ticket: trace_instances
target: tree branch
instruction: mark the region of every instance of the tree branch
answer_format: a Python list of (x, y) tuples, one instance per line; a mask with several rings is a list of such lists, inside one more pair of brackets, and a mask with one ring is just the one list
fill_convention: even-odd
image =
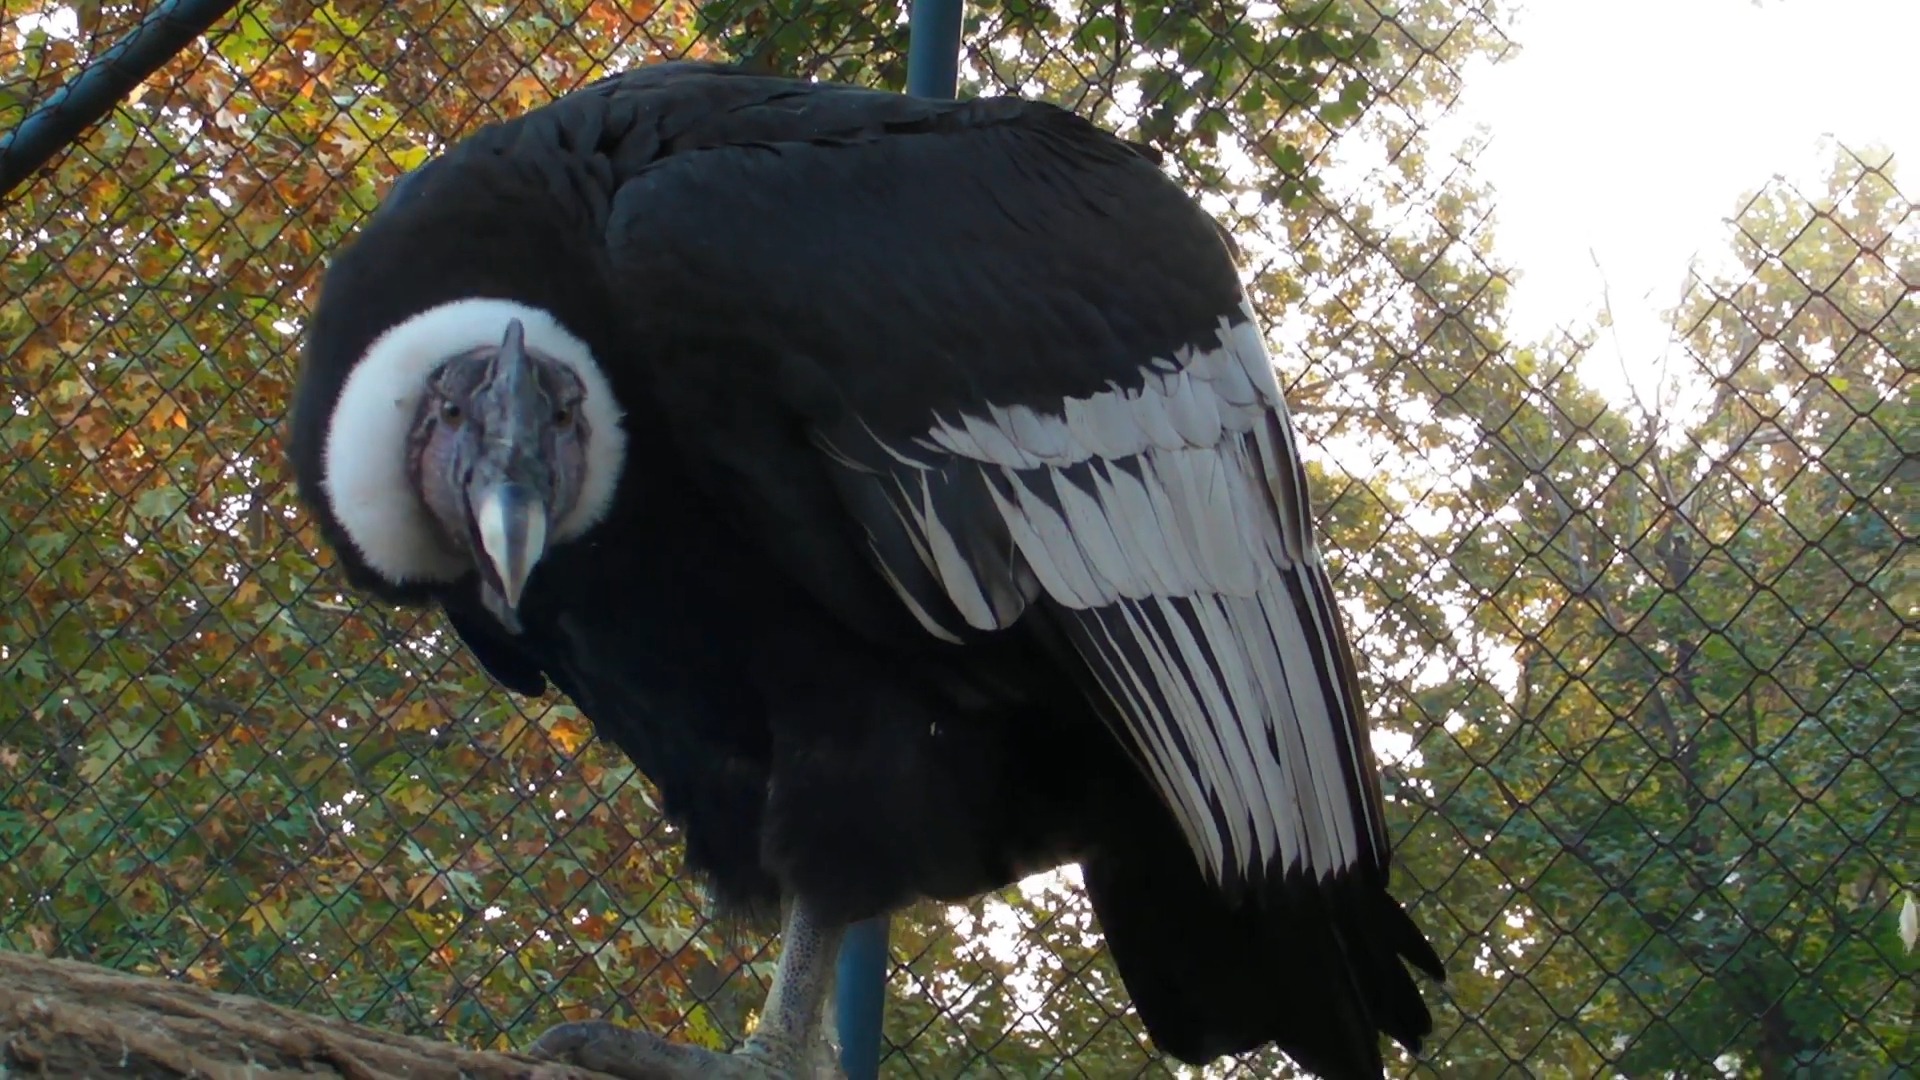
[(191, 984), (130, 974), (78, 962), (0, 951), (0, 1075), (103, 1076), (195, 1076), (218, 1080), (370, 1080), (400, 1076), (430, 1080), (610, 1080), (605, 1074), (516, 1054), (475, 1051), (450, 1043), (384, 1032), (364, 1025), (297, 1012), (254, 999), (213, 992)]

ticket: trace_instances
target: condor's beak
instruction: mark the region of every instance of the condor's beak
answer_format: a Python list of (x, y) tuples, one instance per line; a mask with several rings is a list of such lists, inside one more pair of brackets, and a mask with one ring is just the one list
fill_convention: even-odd
[(522, 323), (513, 319), (489, 368), (486, 382), (476, 396), (484, 398), (487, 417), (485, 444), (481, 447), (467, 489), (477, 544), (491, 571), (487, 598), (489, 608), (511, 629), (518, 630), (517, 610), (529, 577), (545, 551), (549, 520), (552, 471), (542, 457), (548, 406), (538, 384), (538, 376), (526, 352)]
[(475, 522), (483, 551), (499, 581), (502, 598), (509, 609), (517, 609), (527, 578), (544, 552), (547, 522), (547, 509), (542, 500), (524, 485), (508, 482), (485, 490), (475, 510)]

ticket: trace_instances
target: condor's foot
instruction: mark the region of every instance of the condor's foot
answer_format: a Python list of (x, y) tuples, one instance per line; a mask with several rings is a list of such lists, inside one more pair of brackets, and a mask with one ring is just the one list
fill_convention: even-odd
[(563, 1023), (547, 1030), (526, 1051), (533, 1056), (587, 1068), (627, 1080), (812, 1080), (821, 1074), (818, 1067), (820, 1055), (810, 1055), (804, 1044), (782, 1044), (752, 1036), (738, 1052), (721, 1053), (668, 1041), (650, 1033), (597, 1020)]
[(628, 1080), (816, 1080), (844, 1075), (823, 1035), (823, 1017), (834, 974), (834, 960), (845, 927), (816, 918), (805, 903), (797, 901), (789, 906), (781, 933), (782, 949), (758, 1029), (734, 1053), (721, 1053), (667, 1041), (652, 1034), (600, 1020), (563, 1023), (545, 1031), (527, 1051), (534, 1056), (581, 1066)]

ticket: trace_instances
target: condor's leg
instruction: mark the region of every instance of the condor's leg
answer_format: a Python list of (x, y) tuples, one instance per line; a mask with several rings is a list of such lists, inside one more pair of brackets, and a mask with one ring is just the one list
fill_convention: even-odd
[(833, 981), (837, 951), (846, 927), (817, 919), (803, 901), (789, 905), (781, 934), (781, 952), (759, 1026), (738, 1050), (725, 1054), (673, 1043), (648, 1033), (602, 1021), (580, 1021), (560, 1024), (544, 1032), (527, 1053), (635, 1080), (810, 1080), (817, 1076), (840, 1076), (838, 1061), (823, 1053), (824, 1016)]

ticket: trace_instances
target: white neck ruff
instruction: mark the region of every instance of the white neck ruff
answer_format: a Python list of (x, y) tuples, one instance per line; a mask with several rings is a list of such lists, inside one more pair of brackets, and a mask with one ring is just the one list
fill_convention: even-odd
[(609, 383), (587, 345), (544, 310), (506, 299), (470, 298), (446, 303), (418, 314), (382, 333), (359, 360), (336, 400), (325, 438), (322, 487), (332, 512), (366, 565), (394, 584), (454, 581), (470, 568), (469, 559), (448, 548), (408, 478), (408, 437), (432, 372), (452, 356), (501, 342), (510, 319), (522, 321), (527, 348), (570, 367), (586, 390), (580, 409), (590, 432), (580, 499), (551, 533), (554, 544), (576, 537), (605, 517), (614, 497), (624, 461), (626, 439), (622, 414)]

